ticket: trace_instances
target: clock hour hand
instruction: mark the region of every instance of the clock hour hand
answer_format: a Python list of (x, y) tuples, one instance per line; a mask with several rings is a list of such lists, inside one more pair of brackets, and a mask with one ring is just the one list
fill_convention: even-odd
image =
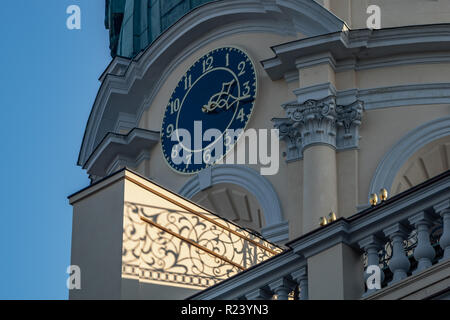
[[(210, 99), (207, 105), (202, 106), (202, 111), (205, 113), (214, 112), (217, 108), (221, 109), (225, 108), (227, 110), (231, 108), (232, 106), (240, 101), (250, 98), (249, 95), (238, 97), (233, 96), (230, 92), (232, 88), (236, 81), (234, 78), (232, 81), (228, 82), (222, 84), (222, 90), (218, 93), (214, 94)], [(230, 105), (230, 98), (233, 101)]]

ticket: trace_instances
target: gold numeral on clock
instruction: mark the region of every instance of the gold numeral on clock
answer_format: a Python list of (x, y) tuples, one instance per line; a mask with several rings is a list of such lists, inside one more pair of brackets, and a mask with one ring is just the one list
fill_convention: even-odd
[(192, 155), (192, 153), (190, 153), (186, 155), (185, 162), (186, 166), (184, 167), (187, 169), (191, 163)]
[(186, 75), (185, 79), (184, 83), (185, 81), (185, 90), (190, 89), (192, 85), (192, 75)]
[(173, 124), (169, 124), (166, 129), (167, 137), (170, 138), (174, 130), (174, 126)]
[(226, 136), (225, 134), (224, 140), (224, 144), (227, 149), (228, 150), (231, 146), (234, 139), (228, 134)]
[(180, 101), (178, 97), (177, 99), (174, 99), (176, 100), (170, 102), (169, 104), (171, 112), (171, 114), (175, 114), (174, 113), (179, 111), (180, 107)]
[(241, 76), (245, 74), (246, 61), (245, 63), (245, 61), (241, 61), (238, 65), (238, 70), (240, 71), (238, 75), (239, 76)]
[(179, 153), (181, 151), (181, 147), (179, 145), (175, 145), (173, 148), (171, 153), (172, 161), (175, 159), (179, 159), (180, 156)]
[(248, 81), (243, 84), (245, 89), (243, 93), (244, 98), (245, 97), (248, 96), (250, 92), (249, 81)]
[(205, 164), (209, 164), (211, 162), (212, 158), (211, 153), (211, 149), (204, 149), (203, 154), (203, 160)]
[(211, 70), (213, 67), (213, 61), (214, 61), (212, 56), (207, 57), (204, 61), (203, 59), (203, 73), (204, 73)]
[(245, 109), (241, 108), (238, 114), (237, 119), (241, 120), (241, 122), (244, 122), (245, 120), (245, 115), (244, 110)]

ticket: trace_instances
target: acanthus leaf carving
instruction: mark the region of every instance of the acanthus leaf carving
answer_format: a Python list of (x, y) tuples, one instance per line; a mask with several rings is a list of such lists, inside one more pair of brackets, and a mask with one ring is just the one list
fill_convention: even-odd
[(363, 110), (363, 103), (358, 101), (346, 106), (336, 104), (336, 97), (332, 95), (320, 100), (308, 100), (302, 104), (292, 103), (283, 106), (286, 113), (286, 118), (276, 118), (272, 119), (275, 128), (280, 129), (280, 139), (285, 141), (287, 145), (286, 159), (288, 162), (302, 159), (304, 149), (311, 145), (322, 144), (329, 145), (338, 150), (358, 147), (359, 133), (359, 126), (361, 125)]

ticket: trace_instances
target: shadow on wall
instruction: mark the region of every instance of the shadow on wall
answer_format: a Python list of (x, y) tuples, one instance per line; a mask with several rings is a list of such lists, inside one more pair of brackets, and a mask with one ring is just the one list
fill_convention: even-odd
[(249, 232), (217, 216), (204, 212), (195, 212), (191, 210), (176, 209), (125, 202), (122, 271), (123, 278), (137, 279), (141, 282), (195, 289), (204, 289), (264, 261), (281, 252), (280, 248)]

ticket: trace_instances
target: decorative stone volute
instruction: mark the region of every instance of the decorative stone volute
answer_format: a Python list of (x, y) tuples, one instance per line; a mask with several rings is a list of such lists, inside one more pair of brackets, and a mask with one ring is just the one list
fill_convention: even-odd
[(302, 140), (300, 132), (298, 131), (296, 127), (293, 127), (294, 122), (288, 119), (279, 118), (272, 119), (275, 128), (279, 130), (279, 135), (281, 140), (285, 141), (287, 147), (286, 154), (286, 158), (287, 162), (296, 160), (302, 158)]
[(336, 110), (337, 114), (337, 125), (338, 129), (337, 140), (336, 145), (338, 150), (350, 148), (354, 148), (358, 147), (359, 135), (359, 128), (362, 122), (363, 107), (363, 103), (361, 101), (357, 101), (347, 106), (337, 106)]
[(309, 100), (302, 104), (289, 104), (284, 107), (288, 118), (294, 121), (293, 127), (297, 128), (302, 138), (303, 149), (312, 144), (327, 144), (336, 147), (336, 110), (335, 97), (331, 96), (321, 100)]

